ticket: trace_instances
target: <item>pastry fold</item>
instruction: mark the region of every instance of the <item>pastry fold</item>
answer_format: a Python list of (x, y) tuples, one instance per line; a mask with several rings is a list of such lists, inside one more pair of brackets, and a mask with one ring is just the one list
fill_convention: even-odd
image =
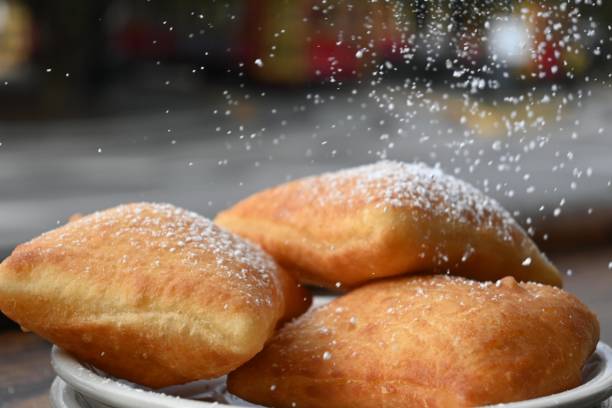
[(152, 387), (159, 387), (223, 375), (242, 364), (259, 352), (279, 322), (301, 313), (309, 306), (310, 295), (258, 247), (220, 228), (201, 216), (167, 204), (140, 203), (121, 206), (77, 219), (18, 247), (0, 266), (0, 310), (19, 324), (58, 345), (82, 361), (90, 363), (112, 375)]
[(581, 384), (581, 368), (596, 346), (600, 333), (596, 317), (574, 296), (558, 288), (534, 283), (519, 283), (511, 276), (494, 283), (482, 283), (459, 277), (437, 275), (393, 278), (365, 285), (321, 307), (310, 311), (282, 328), (256, 357), (228, 376), (229, 391), (256, 404), (279, 408), (453, 407), (476, 406), (530, 399), (570, 389)]
[(258, 243), (283, 266), (294, 273), (302, 282), (334, 288), (352, 288), (373, 279), (412, 273), (448, 273), (481, 280), (495, 280), (510, 274), (520, 281), (534, 281), (557, 286), (563, 285), (559, 273), (511, 216), (496, 201), (469, 184), (424, 165), (384, 161), (374, 164), (297, 180), (252, 195), (217, 216), (216, 222), (234, 232)]

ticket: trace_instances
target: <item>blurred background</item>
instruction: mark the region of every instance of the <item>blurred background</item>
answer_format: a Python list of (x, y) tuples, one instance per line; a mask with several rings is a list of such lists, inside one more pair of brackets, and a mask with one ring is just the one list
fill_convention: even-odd
[[(423, 161), (471, 182), (504, 204), (561, 268), (568, 286), (601, 315), (603, 339), (612, 342), (612, 129), (611, 48), (612, 3), (604, 1), (452, 0), (175, 0), (54, 1), (0, 0), (0, 259), (8, 255), (14, 246), (62, 223), (73, 213), (84, 213), (130, 201), (168, 201), (210, 216), (252, 192), (293, 178), (385, 159)], [(8, 321), (0, 318), (0, 326), (13, 327)], [(19, 392), (3, 393), (9, 399)]]

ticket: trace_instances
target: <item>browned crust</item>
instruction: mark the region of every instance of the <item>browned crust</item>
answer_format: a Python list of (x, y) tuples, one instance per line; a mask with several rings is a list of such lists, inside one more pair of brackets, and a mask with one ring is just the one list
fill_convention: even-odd
[(78, 357), (116, 376), (149, 386), (158, 387), (226, 374), (256, 354), (272, 334), (278, 321), (303, 312), (308, 306), (306, 301), (296, 304), (292, 296), (310, 297), (302, 288), (294, 288), (289, 277), (260, 249), (215, 226), (208, 220), (172, 206), (142, 203), (122, 206), (81, 218), (19, 246), (0, 266), (0, 308), (7, 316)]
[(267, 406), (276, 407), (328, 408), (347, 407), (422, 407), (475, 406), (528, 399), (566, 390), (580, 384), (582, 366), (595, 347), (600, 334), (596, 317), (575, 297), (559, 289), (539, 284), (519, 284), (510, 276), (496, 284), (482, 284), (457, 277), (425, 276), (396, 278), (367, 285), (353, 291), (285, 326), (254, 359), (230, 374), (228, 384), (230, 391), (247, 400)]
[(312, 293), (290, 273), (279, 267), (279, 274), (284, 296), (284, 312), (279, 322), (281, 324), (301, 315), (308, 310), (312, 303)]
[[(511, 275), (522, 281), (534, 281), (557, 286), (562, 286), (560, 274), (525, 233), (497, 203), (467, 184), (444, 175), (423, 181), (422, 191), (409, 192), (415, 200), (398, 200), (397, 206), (384, 201), (394, 180), (382, 180), (368, 184), (368, 173), (357, 171), (353, 174), (334, 173), (297, 180), (252, 195), (217, 216), (217, 223), (259, 244), (287, 269), (295, 272), (301, 281), (328, 287), (354, 287), (373, 279), (409, 273), (450, 273), (480, 280), (492, 280)], [(445, 203), (444, 183), (457, 185), (460, 192), (466, 191), (465, 208), (451, 202)], [(398, 172), (409, 165), (395, 163)], [(478, 218), (473, 216), (478, 210), (482, 216)]]

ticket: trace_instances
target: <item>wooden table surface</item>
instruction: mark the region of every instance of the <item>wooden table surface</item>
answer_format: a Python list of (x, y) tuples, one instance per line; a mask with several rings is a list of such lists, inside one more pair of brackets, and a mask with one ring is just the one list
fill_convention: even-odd
[[(24, 333), (13, 330), (0, 331), (0, 408), (36, 408), (49, 406), (48, 391), (54, 375), (49, 362), (50, 344), (30, 333)], [(612, 345), (612, 271), (607, 267), (612, 260), (612, 244), (600, 248), (572, 253), (552, 255), (553, 260), (565, 274), (569, 269), (571, 276), (565, 276), (566, 289), (576, 294), (598, 314), (602, 328), (601, 339)]]

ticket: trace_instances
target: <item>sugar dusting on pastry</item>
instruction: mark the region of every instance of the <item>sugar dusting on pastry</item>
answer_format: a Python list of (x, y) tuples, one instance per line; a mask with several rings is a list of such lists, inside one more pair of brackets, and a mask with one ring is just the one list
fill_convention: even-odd
[[(580, 384), (581, 368), (597, 344), (599, 329), (596, 317), (574, 296), (558, 288), (530, 283), (519, 283), (514, 277), (505, 277), (495, 282), (480, 282), (458, 277), (431, 275), (388, 279), (362, 286), (345, 295), (309, 312), (283, 327), (257, 356), (228, 376), (228, 390), (242, 398), (264, 406), (288, 406), (288, 401), (297, 401), (298, 406), (325, 407), (353, 406), (358, 394), (359, 407), (478, 406), (525, 400), (563, 391)], [(277, 385), (273, 394), (269, 390), (269, 384)]]
[[(394, 292), (404, 294), (400, 296), (393, 295), (386, 299), (388, 306), (383, 312), (377, 315), (376, 323), (368, 323), (378, 325), (393, 324), (393, 320), (400, 316), (410, 315), (415, 319), (427, 320), (431, 312), (431, 308), (440, 303), (455, 304), (456, 312), (467, 315), (477, 309), (466, 309), (465, 303), (475, 303), (482, 307), (520, 296), (519, 302), (523, 302), (527, 305), (538, 300), (543, 295), (550, 299), (567, 297), (567, 293), (559, 288), (532, 282), (518, 282), (513, 276), (507, 276), (494, 282), (488, 281), (483, 282), (455, 276), (443, 275), (417, 276), (402, 280), (396, 278)], [(337, 342), (334, 327), (340, 325), (351, 330), (357, 327), (358, 319), (355, 315), (358, 311), (353, 308), (344, 306), (338, 306), (336, 300), (315, 308), (311, 313), (305, 314), (287, 325), (291, 326), (300, 326), (305, 321), (312, 319), (312, 313), (327, 313), (329, 319), (317, 327), (316, 331), (325, 336), (321, 341), (326, 342), (328, 349), (332, 351)], [(324, 360), (329, 360), (332, 356), (331, 351), (325, 351), (323, 356)], [(423, 302), (427, 303), (416, 309), (415, 305)], [(392, 343), (394, 339), (387, 339)], [(313, 360), (317, 355), (312, 355)]]
[(224, 375), (242, 365), (260, 351), (280, 321), (298, 315), (308, 307), (308, 295), (261, 249), (215, 225), (209, 220), (194, 213), (166, 204), (139, 203), (119, 206), (80, 218), (17, 247), (0, 266), (0, 308), (4, 314), (65, 350), (81, 361), (89, 363), (114, 376), (156, 388)]
[(392, 161), (381, 162), (296, 180), (262, 191), (246, 198), (218, 215), (216, 222), (232, 231), (258, 243), (282, 265), (295, 272), (302, 281), (335, 289), (349, 289), (372, 279), (411, 273), (447, 273), (483, 280), (495, 280), (509, 274), (521, 281), (533, 280), (560, 286), (562, 282), (557, 270), (538, 249), (525, 231), (499, 203), (468, 183), (423, 164), (410, 164)]
[[(423, 212), (413, 212), (414, 216), (426, 214), (437, 217), (442, 217), (449, 223), (474, 223), (485, 228), (498, 228), (501, 235), (509, 239), (509, 226), (516, 224), (510, 214), (494, 199), (486, 195), (470, 184), (445, 173), (439, 169), (429, 167), (421, 163), (412, 164), (394, 161), (381, 161), (376, 163), (311, 177), (304, 180), (308, 187), (316, 189), (326, 185), (326, 194), (320, 194), (316, 203), (322, 207), (331, 202), (343, 203), (350, 207), (362, 204), (371, 204), (384, 209), (409, 207)], [(347, 189), (346, 184), (352, 186)]]
[[(151, 249), (165, 251), (178, 256), (179, 262), (188, 267), (198, 268), (202, 266), (199, 260), (203, 253), (211, 253), (214, 257), (215, 268), (208, 268), (206, 272), (226, 275), (228, 279), (240, 279), (243, 285), (236, 285), (243, 288), (246, 298), (251, 298), (249, 285), (260, 288), (269, 287), (275, 277), (268, 272), (276, 270), (276, 265), (270, 256), (257, 246), (231, 233), (216, 225), (210, 220), (196, 213), (169, 204), (157, 203), (136, 203), (116, 207), (110, 210), (95, 213), (73, 221), (66, 225), (62, 238), (67, 238), (72, 246), (84, 246), (87, 239), (87, 231), (95, 230), (111, 239), (120, 238), (127, 239), (131, 246), (137, 249), (144, 245)], [(135, 266), (130, 263), (129, 255), (118, 256), (117, 262), (123, 265), (125, 273), (130, 273)], [(166, 273), (162, 262), (163, 256), (152, 258), (148, 268), (157, 269), (162, 273)], [(46, 249), (47, 252), (62, 250), (64, 239)], [(271, 299), (253, 298), (249, 300), (256, 304), (262, 303), (271, 304)], [(230, 265), (237, 262), (244, 266), (238, 271)], [(45, 238), (47, 234), (42, 234), (41, 239)]]

